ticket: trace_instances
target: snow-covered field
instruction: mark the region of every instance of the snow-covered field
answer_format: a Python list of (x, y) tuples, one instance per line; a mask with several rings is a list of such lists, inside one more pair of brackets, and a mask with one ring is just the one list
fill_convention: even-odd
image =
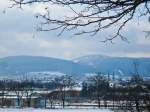
[(0, 109), (0, 112), (113, 112), (113, 111), (105, 109), (35, 109), (31, 108), (21, 109), (12, 109), (8, 108), (10, 109)]

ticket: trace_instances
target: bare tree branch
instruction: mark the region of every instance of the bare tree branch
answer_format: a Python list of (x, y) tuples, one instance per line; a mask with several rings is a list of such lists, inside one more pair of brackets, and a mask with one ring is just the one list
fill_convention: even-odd
[(132, 20), (135, 16), (136, 13), (139, 13), (138, 9), (140, 8), (144, 8), (144, 11), (140, 12), (140, 15), (137, 17), (149, 16), (150, 14), (150, 0), (11, 0), (13, 4), (12, 4), (11, 8), (16, 6), (22, 8), (23, 5), (27, 5), (30, 4), (30, 5), (38, 3), (41, 4), (43, 3), (46, 4), (60, 5), (68, 8), (72, 10), (73, 15), (71, 16), (59, 18), (55, 18), (52, 16), (50, 16), (50, 11), (48, 8), (44, 8), (47, 13), (37, 15), (37, 18), (42, 18), (45, 22), (41, 23), (39, 29), (38, 27), (38, 31), (50, 31), (57, 30), (61, 31), (57, 34), (60, 36), (63, 32), (68, 31), (72, 31), (76, 32), (73, 34), (77, 35), (88, 34), (95, 35), (99, 32), (113, 27), (117, 27), (115, 32), (116, 32), (114, 36), (113, 34), (110, 38), (106, 38), (103, 42), (111, 41), (116, 38), (119, 37), (125, 41), (129, 41), (124, 37), (121, 32), (128, 22)]

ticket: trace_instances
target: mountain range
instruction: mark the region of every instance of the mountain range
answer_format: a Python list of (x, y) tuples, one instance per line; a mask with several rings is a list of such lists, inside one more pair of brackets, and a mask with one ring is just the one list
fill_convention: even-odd
[(145, 76), (150, 74), (150, 58), (137, 58), (117, 57), (112, 57), (100, 55), (87, 55), (89, 56), (85, 56), (77, 58), (72, 60), (68, 60), (53, 58), (49, 57), (35, 56), (13, 56), (2, 58), (0, 58), (0, 75), (11, 74), (23, 74), (31, 72), (46, 72), (44, 71), (53, 72), (58, 72), (71, 75), (82, 75), (88, 73), (95, 73), (99, 72), (106, 73), (114, 73), (120, 75), (129, 75), (134, 74), (138, 72), (140, 74)]

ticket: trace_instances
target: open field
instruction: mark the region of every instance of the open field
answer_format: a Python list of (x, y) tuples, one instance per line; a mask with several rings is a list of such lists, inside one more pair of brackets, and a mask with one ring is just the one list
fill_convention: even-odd
[(31, 108), (17, 109), (7, 108), (3, 108), (5, 109), (0, 109), (0, 112), (113, 112), (113, 111), (106, 109), (35, 109)]

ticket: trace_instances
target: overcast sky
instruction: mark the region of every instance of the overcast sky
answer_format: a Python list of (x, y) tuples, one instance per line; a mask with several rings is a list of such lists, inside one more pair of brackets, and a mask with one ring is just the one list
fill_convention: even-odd
[[(35, 32), (35, 28), (38, 23), (38, 19), (37, 21), (34, 16), (37, 12), (42, 12), (42, 5), (35, 6), (31, 8), (30, 6), (24, 8), (24, 10), (20, 10), (16, 8), (12, 9), (8, 9), (6, 8), (10, 5), (7, 0), (0, 0), (0, 57), (20, 55), (31, 55), (44, 56), (60, 58), (67, 59), (71, 59), (85, 55), (98, 54), (113, 56), (137, 57), (150, 57), (150, 39), (143, 37), (145, 36), (143, 32), (142, 31), (150, 29), (150, 25), (147, 21), (141, 20), (139, 25), (138, 22), (130, 22), (126, 28), (127, 36), (130, 42), (130, 43), (123, 42), (119, 39), (114, 40), (115, 44), (105, 43), (101, 43), (100, 41), (103, 36), (104, 38), (104, 34), (99, 33), (93, 38), (87, 35), (86, 36), (82, 36), (74, 37), (70, 35), (69, 34), (69, 33), (64, 34), (63, 37), (57, 37), (57, 34), (54, 32), (43, 32), (41, 33)], [(57, 7), (52, 7), (52, 8), (55, 12), (60, 13), (62, 10)], [(5, 9), (6, 9), (6, 13), (5, 14), (3, 13)]]

